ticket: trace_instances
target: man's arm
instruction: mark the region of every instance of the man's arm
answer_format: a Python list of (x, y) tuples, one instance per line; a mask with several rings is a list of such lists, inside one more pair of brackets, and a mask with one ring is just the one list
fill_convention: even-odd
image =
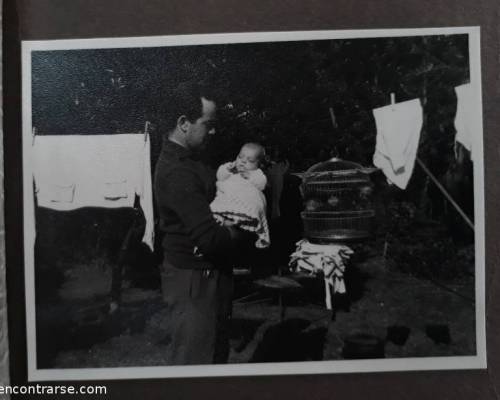
[(193, 242), (203, 254), (210, 256), (227, 254), (235, 250), (235, 245), (241, 241), (240, 230), (230, 227), (220, 226), (215, 220), (210, 209), (204, 190), (204, 184), (200, 179), (193, 171), (186, 169), (177, 169), (169, 174), (168, 182), (159, 182), (158, 195), (159, 207), (166, 207), (177, 214)]

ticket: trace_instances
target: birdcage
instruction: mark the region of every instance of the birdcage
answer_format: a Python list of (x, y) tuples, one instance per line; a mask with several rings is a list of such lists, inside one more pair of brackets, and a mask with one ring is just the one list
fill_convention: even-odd
[(305, 237), (315, 243), (326, 243), (364, 238), (370, 235), (375, 214), (372, 200), (373, 186), (368, 173), (372, 171), (356, 163), (334, 158), (327, 161), (316, 164), (304, 173), (301, 188), (304, 201), (304, 210), (301, 214), (304, 226)]

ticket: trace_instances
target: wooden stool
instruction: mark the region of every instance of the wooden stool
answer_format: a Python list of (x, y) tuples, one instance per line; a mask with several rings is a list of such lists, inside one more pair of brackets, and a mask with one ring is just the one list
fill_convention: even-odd
[(283, 296), (285, 292), (291, 292), (301, 290), (303, 286), (293, 279), (287, 277), (285, 276), (273, 275), (268, 277), (254, 281), (254, 284), (260, 289), (271, 291), (277, 291), (278, 295), (280, 311), (280, 321), (283, 321), (285, 317), (286, 306), (284, 302)]

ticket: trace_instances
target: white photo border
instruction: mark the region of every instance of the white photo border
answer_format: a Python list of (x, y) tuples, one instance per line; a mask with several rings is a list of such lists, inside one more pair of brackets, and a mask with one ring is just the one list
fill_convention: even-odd
[[(129, 379), (148, 379), (152, 378), (279, 375), (340, 373), (358, 373), (392, 371), (482, 369), (487, 367), (485, 312), (485, 218), (483, 134), (480, 47), (480, 27), (473, 26), (437, 28), (304, 31), (175, 35), (167, 36), (79, 39), (36, 41), (23, 41), (21, 45), (22, 57), (22, 126), (24, 225), (24, 252), (28, 381), (80, 380)], [(475, 263), (476, 356), (428, 357), (367, 360), (341, 360), (329, 361), (183, 366), (133, 367), (65, 369), (38, 369), (37, 364), (35, 303), (34, 254), (35, 221), (26, 217), (34, 207), (32, 188), (33, 165), (29, 156), (32, 145), (32, 114), (31, 55), (32, 51), (181, 46), (200, 45), (345, 39), (444, 35), (467, 34), (469, 38), (469, 57), (471, 82), (476, 81), (475, 100), (479, 134), (474, 139), (475, 158), (474, 163)]]

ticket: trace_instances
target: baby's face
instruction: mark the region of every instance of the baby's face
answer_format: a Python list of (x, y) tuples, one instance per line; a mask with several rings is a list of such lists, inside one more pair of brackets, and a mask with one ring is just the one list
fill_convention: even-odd
[(243, 146), (235, 162), (236, 162), (236, 168), (238, 172), (242, 172), (255, 170), (259, 168), (259, 150), (251, 147), (247, 147)]

